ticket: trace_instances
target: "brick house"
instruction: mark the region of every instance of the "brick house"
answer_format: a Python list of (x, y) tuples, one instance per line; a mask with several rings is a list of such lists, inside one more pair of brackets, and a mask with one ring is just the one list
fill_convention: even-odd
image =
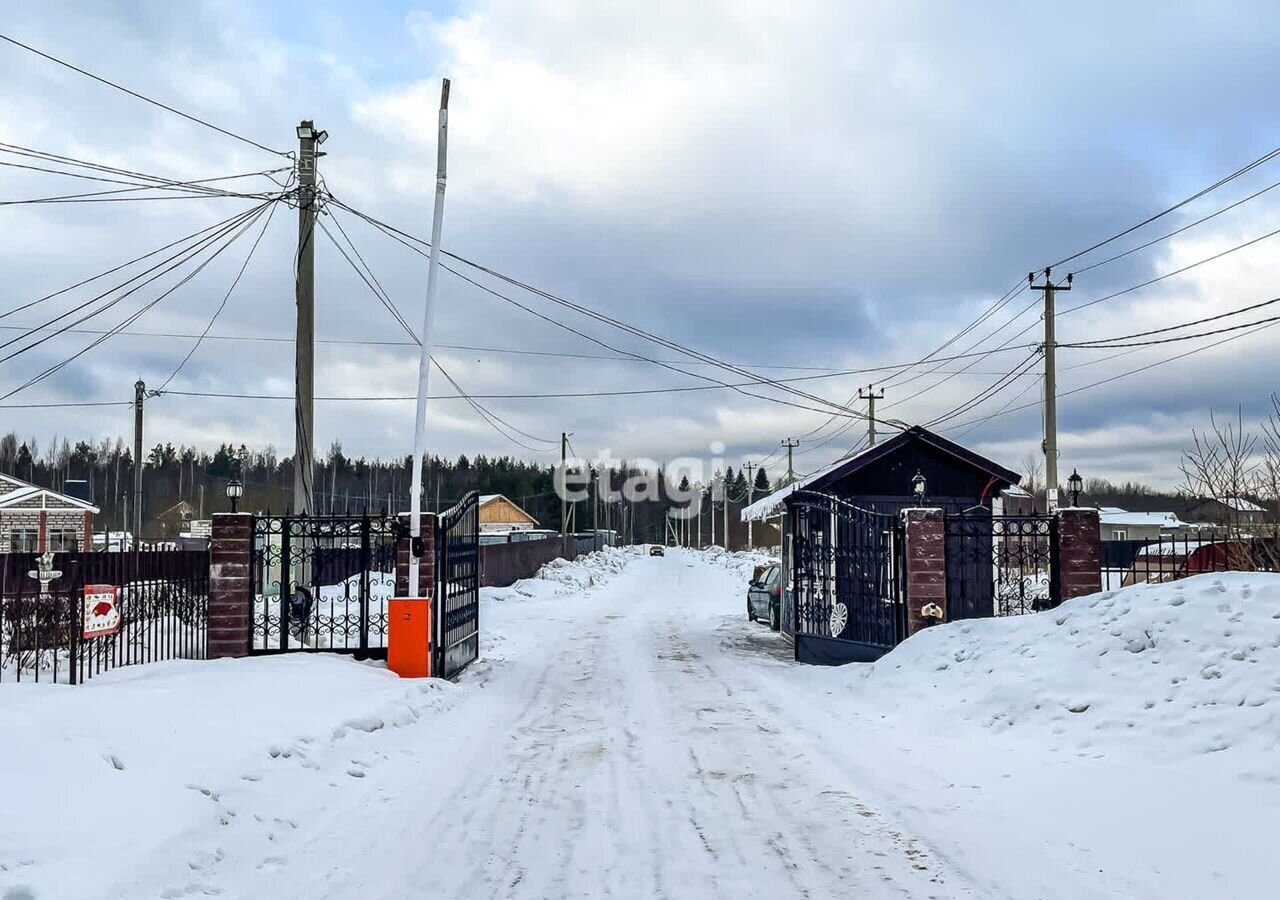
[(0, 553), (19, 552), (67, 552), (91, 548), (93, 516), (100, 511), (89, 502), (69, 495), (28, 483), (13, 476), (0, 474)]

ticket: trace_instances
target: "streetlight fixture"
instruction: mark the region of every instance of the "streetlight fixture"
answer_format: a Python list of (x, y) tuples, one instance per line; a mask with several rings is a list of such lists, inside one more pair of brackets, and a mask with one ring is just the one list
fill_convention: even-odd
[(239, 501), (243, 495), (244, 487), (238, 476), (233, 475), (226, 485), (225, 491), (226, 495), (230, 502), (232, 513), (237, 513)]
[(316, 132), (311, 121), (304, 121), (297, 127), (296, 131), (297, 137), (301, 140), (309, 140), (315, 138)]
[(911, 482), (914, 498), (918, 504), (922, 504), (924, 500), (926, 487), (926, 479), (918, 468)]
[(1083, 488), (1083, 480), (1076, 469), (1073, 466), (1073, 471), (1068, 480), (1068, 489), (1072, 499), (1072, 507), (1078, 506), (1078, 502), (1079, 496)]

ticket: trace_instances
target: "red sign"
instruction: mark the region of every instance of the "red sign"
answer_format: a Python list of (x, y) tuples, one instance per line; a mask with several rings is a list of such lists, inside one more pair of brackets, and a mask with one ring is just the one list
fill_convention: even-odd
[(84, 624), (83, 637), (87, 639), (113, 634), (118, 630), (121, 623), (121, 616), (117, 606), (117, 587), (113, 585), (86, 585), (84, 601)]

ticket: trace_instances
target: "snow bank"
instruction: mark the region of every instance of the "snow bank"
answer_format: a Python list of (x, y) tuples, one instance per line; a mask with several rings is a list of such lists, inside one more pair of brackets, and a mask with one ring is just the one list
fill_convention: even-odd
[(556, 559), (544, 564), (532, 578), (522, 579), (507, 587), (482, 589), (482, 597), (496, 601), (519, 599), (533, 599), (583, 591), (604, 583), (622, 571), (630, 561), (642, 554), (643, 547), (605, 547), (600, 550), (583, 555), (572, 561)]
[(221, 820), (231, 842), (232, 824), (250, 841), (265, 841), (284, 816), (295, 820), (323, 797), (313, 788), (300, 788), (302, 774), (315, 785), (363, 775), (359, 746), (372, 734), (409, 725), (450, 708), (463, 688), (437, 680), (405, 681), (384, 669), (333, 655), (300, 654), (235, 660), (157, 663), (117, 670), (80, 687), (7, 683), (0, 688), (0, 785), (4, 814), (0, 819), (0, 897), (21, 888), (36, 899), (96, 897), (147, 856), (163, 857), (163, 842)]
[(705, 549), (687, 552), (696, 554), (699, 559), (709, 564), (726, 568), (749, 581), (756, 566), (778, 562), (777, 557), (762, 549), (746, 551), (727, 551), (717, 545)]
[(1039, 614), (950, 624), (919, 633), (872, 666), (850, 673), (857, 691), (873, 702), (1038, 741), (1046, 751), (1098, 756), (1119, 751), (1138, 754), (1145, 761), (1174, 760), (1225, 752), (1234, 757), (1226, 766), (1280, 780), (1280, 774), (1265, 756), (1280, 749), (1280, 576), (1257, 573), (1227, 573), (1200, 576), (1165, 584), (1146, 584), (1071, 600), (1054, 610)]

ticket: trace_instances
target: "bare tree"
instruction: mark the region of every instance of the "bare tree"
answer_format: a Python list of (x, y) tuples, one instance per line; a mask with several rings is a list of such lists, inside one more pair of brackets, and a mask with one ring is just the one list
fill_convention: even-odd
[(1043, 459), (1040, 455), (1033, 452), (1029, 452), (1023, 457), (1022, 466), (1025, 473), (1020, 486), (1030, 494), (1037, 509), (1040, 508), (1040, 502), (1045, 489), (1044, 474), (1044, 464)]

